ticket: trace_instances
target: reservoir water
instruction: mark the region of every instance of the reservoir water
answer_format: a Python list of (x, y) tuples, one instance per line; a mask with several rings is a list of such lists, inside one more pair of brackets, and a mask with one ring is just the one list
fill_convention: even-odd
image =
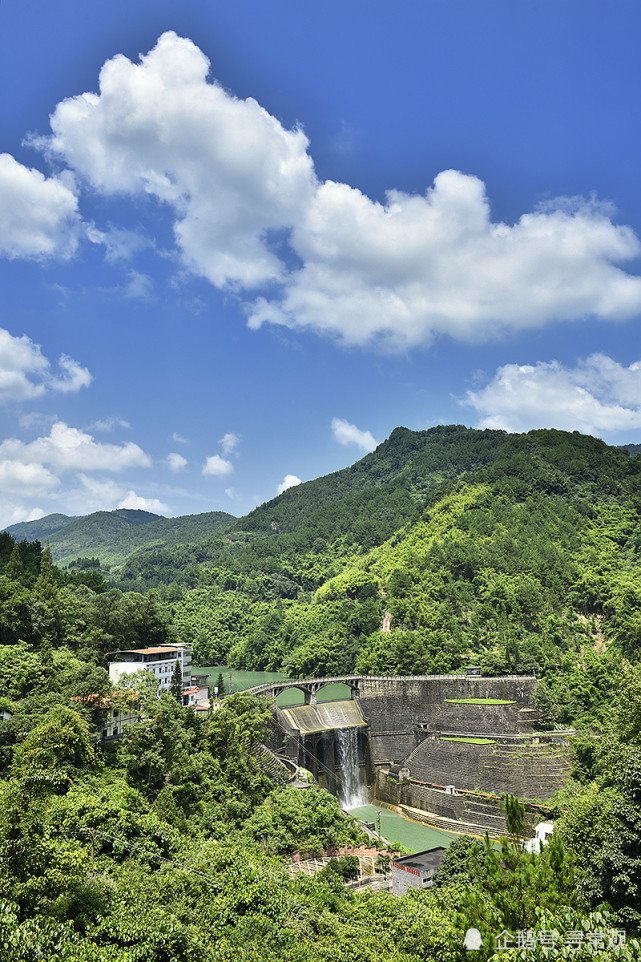
[(420, 823), (411, 821), (394, 812), (371, 805), (363, 805), (348, 809), (351, 815), (360, 818), (367, 822), (375, 822), (375, 830), (379, 830), (377, 817), (380, 811), (380, 827), (381, 835), (390, 841), (396, 841), (415, 852), (439, 846), (447, 847), (459, 836), (455, 834), (441, 831)]
[[(209, 674), (209, 683), (212, 688), (216, 683), (219, 673), (222, 673), (226, 690), (238, 691), (243, 690), (269, 682), (286, 680), (287, 676), (277, 671), (252, 671), (232, 669), (223, 665), (202, 667), (192, 667), (192, 674)], [(318, 701), (322, 703), (351, 697), (349, 690), (344, 684), (331, 684), (324, 687), (318, 694)], [(282, 693), (277, 699), (277, 703), (280, 708), (299, 706), (304, 704), (304, 698), (301, 692), (295, 688)]]

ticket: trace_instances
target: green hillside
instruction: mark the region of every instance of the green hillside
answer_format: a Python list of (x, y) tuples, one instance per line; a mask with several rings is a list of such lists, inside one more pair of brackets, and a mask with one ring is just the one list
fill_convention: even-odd
[(59, 565), (67, 565), (79, 558), (98, 558), (102, 565), (118, 565), (135, 553), (169, 545), (206, 540), (223, 531), (237, 519), (224, 512), (211, 512), (174, 518), (166, 518), (145, 511), (130, 509), (117, 509), (113, 511), (101, 511), (80, 517), (69, 517), (62, 515), (50, 515), (36, 521), (19, 524), (6, 529), (14, 538), (50, 544), (53, 560)]
[(426, 499), (444, 480), (459, 478), (494, 462), (510, 437), (501, 431), (475, 431), (459, 426), (440, 426), (421, 433), (398, 427), (375, 451), (348, 468), (295, 487), (236, 521), (225, 534), (225, 538), (201, 542), (196, 548), (184, 544), (178, 549), (163, 550), (130, 560), (121, 571), (122, 585), (139, 591), (170, 584), (196, 586), (202, 579), (202, 567), (220, 562), (227, 571), (227, 583), (237, 570), (243, 578), (247, 569), (255, 571), (259, 579), (276, 579), (275, 594), (296, 594), (299, 588), (311, 591), (339, 570), (343, 561), (353, 554), (380, 545), (420, 511)]
[[(193, 547), (185, 545), (134, 557), (122, 568), (123, 588), (157, 588), (181, 636), (196, 643), (196, 656), (203, 664), (224, 661), (242, 669), (282, 669), (294, 676), (356, 671), (379, 673), (449, 672), (479, 661), (487, 672), (535, 671), (546, 679), (539, 691), (550, 715), (560, 721), (590, 715), (597, 704), (603, 705), (613, 663), (623, 656), (636, 659), (641, 648), (641, 525), (641, 459), (588, 436), (557, 431), (534, 431), (522, 436), (442, 426), (425, 432), (396, 431), (375, 452), (348, 469), (291, 490), (234, 523), (225, 536)], [(391, 615), (391, 632), (380, 632), (385, 611)]]
[(74, 521), (78, 520), (77, 516), (70, 516), (57, 513), (44, 516), (39, 519), (27, 522), (21, 522), (10, 526), (5, 529), (15, 540), (39, 541), (43, 544), (55, 534), (62, 530)]
[[(582, 932), (627, 931), (626, 959), (640, 958), (641, 833), (641, 663), (641, 459), (587, 437), (548, 430), (510, 436), (452, 428), (416, 435), (395, 432), (395, 443), (416, 442), (414, 454), (395, 465), (373, 456), (354, 471), (361, 488), (340, 472), (341, 498), (332, 502), (328, 480), (308, 485), (308, 499), (276, 501), (253, 514), (254, 532), (242, 518), (221, 538), (142, 554), (125, 563), (158, 587), (144, 595), (107, 586), (90, 564), (57, 570), (46, 547), (0, 535), (0, 960), (63, 959), (73, 962), (139, 962), (250, 959), (309, 961), (341, 958), (348, 934), (351, 960), (464, 960), (464, 935), (472, 922), (481, 925), (488, 942), (501, 929)], [(329, 847), (366, 841), (331, 796), (315, 786), (299, 792), (265, 764), (261, 744), (271, 720), (269, 702), (236, 692), (203, 717), (136, 678), (134, 690), (112, 690), (106, 668), (108, 651), (169, 643), (179, 637), (196, 641), (196, 660), (244, 668), (283, 668), (288, 674), (457, 672), (472, 659), (488, 673), (537, 671), (538, 726), (575, 725), (573, 777), (552, 802), (555, 834), (539, 856), (521, 850), (523, 808), (512, 794), (502, 800), (515, 837), (475, 849), (471, 839), (454, 840), (431, 888), (400, 898), (343, 887), (340, 859), (313, 878), (290, 877), (283, 861), (295, 852), (316, 857)], [(118, 739), (100, 745), (97, 737), (116, 710), (138, 714)], [(115, 516), (122, 529), (145, 535), (167, 519)], [(440, 443), (452, 456), (442, 472), (417, 469), (426, 448), (431, 457)], [(174, 534), (207, 530), (197, 519), (174, 519)], [(380, 631), (384, 612), (391, 617), (391, 631)], [(168, 922), (167, 905), (179, 906)]]

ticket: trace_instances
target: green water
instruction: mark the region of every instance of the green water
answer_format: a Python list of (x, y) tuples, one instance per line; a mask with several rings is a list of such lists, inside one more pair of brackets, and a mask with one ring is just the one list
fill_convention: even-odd
[(375, 830), (379, 830), (377, 816), (380, 811), (380, 830), (383, 837), (390, 841), (396, 841), (415, 852), (424, 850), (439, 846), (447, 847), (459, 836), (455, 834), (441, 831), (419, 823), (412, 822), (393, 812), (370, 805), (350, 809), (350, 814), (366, 821), (375, 823)]
[[(226, 666), (217, 665), (206, 667), (192, 667), (192, 673), (197, 674), (207, 674), (209, 678), (209, 683), (212, 690), (216, 683), (218, 676), (222, 671), (225, 689), (234, 691), (245, 690), (252, 687), (270, 682), (287, 680), (285, 675), (281, 672), (275, 671), (251, 671), (230, 669)], [(351, 698), (351, 693), (348, 686), (339, 684), (325, 686), (318, 694), (318, 702), (324, 702)], [(277, 703), (280, 708), (304, 705), (304, 698), (299, 690), (290, 690), (282, 693), (278, 696)]]

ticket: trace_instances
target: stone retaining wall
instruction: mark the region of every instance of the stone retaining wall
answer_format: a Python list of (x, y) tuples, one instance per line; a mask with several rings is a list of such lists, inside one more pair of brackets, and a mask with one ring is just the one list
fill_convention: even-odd
[(409, 769), (411, 777), (421, 781), (443, 785), (454, 785), (458, 788), (498, 794), (510, 792), (522, 798), (547, 800), (563, 786), (569, 774), (571, 763), (569, 751), (561, 746), (552, 744), (531, 744), (498, 742), (490, 744), (444, 740), (431, 734), (405, 759), (403, 766)]

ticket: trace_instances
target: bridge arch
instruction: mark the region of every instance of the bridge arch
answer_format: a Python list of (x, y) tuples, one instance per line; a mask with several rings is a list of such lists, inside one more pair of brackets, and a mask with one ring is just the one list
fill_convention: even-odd
[(349, 690), (349, 697), (352, 699), (357, 695), (362, 676), (336, 676), (306, 679), (291, 679), (268, 683), (249, 689), (255, 696), (264, 696), (277, 698), (281, 693), (289, 689), (299, 689), (303, 694), (305, 704), (316, 705), (317, 692), (331, 684), (342, 684)]
[[(345, 682), (333, 682), (329, 681), (316, 690), (316, 699), (321, 701), (348, 700), (353, 700), (355, 687)], [(325, 692), (333, 697), (321, 698), (321, 695)], [(330, 688), (334, 689), (330, 693), (326, 690)]]
[(294, 685), (290, 685), (275, 693), (276, 697), (276, 705), (280, 708), (295, 707), (309, 703), (308, 696), (304, 690), (298, 686)]

